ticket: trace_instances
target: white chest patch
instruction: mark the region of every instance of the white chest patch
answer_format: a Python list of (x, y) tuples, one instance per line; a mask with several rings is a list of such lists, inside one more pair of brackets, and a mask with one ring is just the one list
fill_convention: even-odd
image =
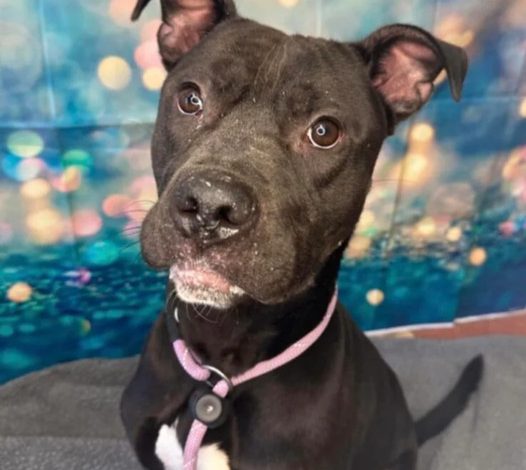
[[(165, 470), (183, 470), (183, 450), (178, 441), (175, 428), (177, 421), (171, 426), (163, 425), (159, 432), (155, 447), (155, 452), (157, 456), (163, 463)], [(215, 444), (201, 447), (198, 454), (198, 461), (197, 470), (230, 470), (230, 468), (227, 454), (223, 451)]]

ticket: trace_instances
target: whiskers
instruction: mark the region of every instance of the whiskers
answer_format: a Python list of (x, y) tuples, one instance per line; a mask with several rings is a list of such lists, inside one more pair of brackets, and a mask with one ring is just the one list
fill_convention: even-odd
[(131, 219), (134, 220), (140, 219), (142, 214), (146, 215), (149, 211), (157, 202), (150, 200), (133, 200), (124, 206), (120, 212), (116, 215), (122, 216), (126, 216)]
[(176, 288), (172, 289), (167, 298), (165, 304), (165, 308), (170, 312), (174, 311), (176, 307), (175, 300), (176, 302), (177, 294), (177, 293), (175, 289)]
[[(204, 320), (209, 323), (216, 324), (220, 321), (216, 318), (212, 320), (209, 316), (212, 312), (212, 307), (208, 305), (190, 304), (191, 308), (198, 316)], [(189, 310), (187, 307), (186, 312), (187, 317), (191, 320), (189, 314)]]
[[(214, 313), (213, 307), (209, 305), (199, 304), (190, 304), (184, 303), (184, 312), (183, 312), (187, 319), (191, 322), (194, 314), (208, 323), (215, 324), (219, 323), (219, 315), (216, 314), (215, 318), (211, 318), (211, 314)], [(170, 312), (174, 312), (177, 306), (177, 292), (175, 288), (170, 291), (166, 299), (165, 308)], [(181, 315), (181, 309), (178, 314)]]

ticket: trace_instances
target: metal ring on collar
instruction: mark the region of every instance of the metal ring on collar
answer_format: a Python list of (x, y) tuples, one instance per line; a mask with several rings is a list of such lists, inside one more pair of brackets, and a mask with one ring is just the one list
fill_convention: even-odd
[(233, 390), (234, 386), (231, 380), (220, 370), (212, 366), (204, 364), (201, 364), (202, 367), (208, 370), (212, 373), (216, 374), (219, 378), (226, 382), (228, 387), (230, 393)]

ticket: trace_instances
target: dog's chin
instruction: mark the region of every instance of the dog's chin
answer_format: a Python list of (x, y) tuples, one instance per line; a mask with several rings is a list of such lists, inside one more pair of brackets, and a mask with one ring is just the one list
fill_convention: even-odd
[(225, 278), (216, 272), (200, 267), (183, 267), (173, 266), (170, 270), (170, 277), (174, 283), (179, 298), (186, 303), (193, 304), (207, 305), (219, 309), (227, 309), (235, 305), (245, 293), (241, 288), (231, 283)]

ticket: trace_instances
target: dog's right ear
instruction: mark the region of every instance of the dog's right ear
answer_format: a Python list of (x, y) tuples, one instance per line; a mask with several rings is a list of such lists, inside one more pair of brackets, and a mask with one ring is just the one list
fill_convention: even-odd
[(380, 28), (364, 40), (356, 44), (368, 65), (372, 85), (382, 97), (392, 118), (391, 127), (415, 112), (430, 99), (434, 87), (433, 82), (442, 69), (447, 72), (451, 94), (457, 102), (460, 98), (461, 92), (468, 65), (467, 55), (461, 48), (439, 40), (420, 28), (409, 25), (396, 24)]
[[(167, 69), (172, 68), (182, 56), (190, 50), (218, 23), (237, 14), (233, 0), (161, 0), (162, 20), (163, 22), (158, 31), (158, 40), (160, 52), (164, 64)], [(132, 15), (132, 20), (136, 21), (150, 0), (138, 0)]]

